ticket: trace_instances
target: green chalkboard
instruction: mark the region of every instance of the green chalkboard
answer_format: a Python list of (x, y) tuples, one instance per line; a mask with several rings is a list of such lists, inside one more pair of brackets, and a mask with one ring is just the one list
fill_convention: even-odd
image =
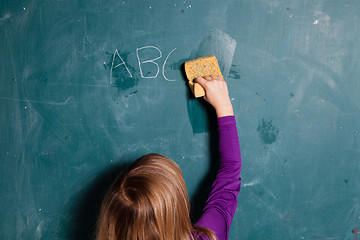
[(222, 1), (132, 0), (23, 0), (17, 1), (1, 0), (0, 8), (0, 239), (89, 239), (92, 235), (102, 196), (114, 177), (130, 162), (147, 153), (156, 152), (174, 159), (183, 171), (193, 206), (192, 218), (196, 219), (199, 215), (217, 167), (217, 145), (216, 126), (213, 111), (205, 102), (192, 97), (186, 84), (182, 69), (184, 61), (215, 53), (227, 81), (237, 120), (243, 160), (242, 184), (237, 211), (231, 228), (230, 239), (359, 239), (360, 224), (360, 2), (355, 0), (333, 1), (226, 0)]

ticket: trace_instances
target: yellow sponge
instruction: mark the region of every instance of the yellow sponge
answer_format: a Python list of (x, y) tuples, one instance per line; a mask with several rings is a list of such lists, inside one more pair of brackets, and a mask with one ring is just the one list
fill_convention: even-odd
[(185, 72), (189, 82), (189, 85), (195, 97), (201, 97), (205, 95), (205, 91), (201, 85), (193, 81), (198, 77), (202, 77), (212, 75), (223, 77), (220, 70), (216, 57), (213, 55), (210, 56), (202, 57), (192, 60), (185, 62)]

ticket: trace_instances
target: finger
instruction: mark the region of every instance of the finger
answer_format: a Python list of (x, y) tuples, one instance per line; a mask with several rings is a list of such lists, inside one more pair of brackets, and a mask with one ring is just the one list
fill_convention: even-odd
[(208, 81), (210, 81), (214, 79), (210, 76), (205, 76), (204, 79)]
[(202, 77), (197, 77), (195, 80), (196, 83), (199, 83), (203, 88), (206, 83), (206, 80)]
[(209, 76), (214, 80), (224, 80), (222, 77), (214, 75)]

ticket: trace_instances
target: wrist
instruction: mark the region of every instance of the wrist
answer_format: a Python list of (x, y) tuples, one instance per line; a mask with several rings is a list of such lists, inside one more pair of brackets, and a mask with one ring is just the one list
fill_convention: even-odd
[(234, 116), (234, 113), (233, 108), (230, 102), (229, 104), (218, 106), (220, 107), (215, 108), (216, 112), (218, 118), (228, 116)]

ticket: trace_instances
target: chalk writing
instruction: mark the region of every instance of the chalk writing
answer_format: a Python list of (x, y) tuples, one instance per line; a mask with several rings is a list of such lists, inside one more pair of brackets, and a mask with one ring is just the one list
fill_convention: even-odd
[[(162, 53), (159, 48), (158, 48), (154, 46), (144, 46), (146, 47), (137, 48), (136, 51), (139, 67), (142, 79), (143, 78), (156, 78), (159, 72), (159, 66), (155, 61), (161, 58), (162, 57)], [(153, 59), (147, 60), (145, 61), (141, 61), (139, 55), (139, 50), (148, 49), (148, 48), (152, 48), (157, 50), (159, 52), (159, 56)], [(155, 75), (153, 76), (144, 76), (142, 69), (142, 64), (146, 64), (144, 63), (152, 63), (157, 66), (157, 71)]]
[[(118, 52), (118, 50), (116, 49), (113, 55), (112, 66), (111, 64), (110, 75), (110, 83), (114, 83), (112, 81), (112, 75), (113, 69), (120, 67), (121, 65), (125, 65), (124, 66), (132, 79), (133, 76), (129, 70), (125, 62)], [(122, 62), (114, 67), (114, 63), (116, 59), (117, 56), (121, 61)]]
[[(158, 62), (163, 56), (162, 51), (158, 47), (154, 46), (143, 46), (145, 47), (136, 48), (136, 55), (140, 73), (141, 78), (149, 79), (158, 77), (160, 70), (160, 66)], [(110, 71), (110, 84), (114, 83), (113, 78), (113, 73), (114, 69), (122, 67), (125, 69), (130, 78), (133, 78), (133, 75), (123, 57), (119, 53), (117, 49), (116, 49), (113, 55), (112, 60)], [(177, 49), (173, 48), (167, 55), (162, 65), (162, 74), (163, 78), (167, 81), (177, 81), (174, 79), (170, 79), (166, 76), (165, 71), (166, 66), (168, 59), (172, 53)], [(155, 69), (156, 74), (149, 75), (151, 72), (144, 74), (144, 70), (143, 68), (146, 63), (148, 70), (151, 63)], [(142, 52), (147, 49), (151, 50), (151, 48), (156, 55), (152, 58), (148, 59), (147, 60), (145, 55), (149, 55), (149, 51), (145, 54)]]
[(171, 80), (166, 77), (165, 74), (165, 69), (164, 71), (166, 63), (169, 57), (176, 49), (175, 47), (174, 49), (170, 51), (165, 60), (163, 66), (162, 70), (163, 78), (164, 76), (165, 80), (170, 81), (174, 81), (176, 80)]

